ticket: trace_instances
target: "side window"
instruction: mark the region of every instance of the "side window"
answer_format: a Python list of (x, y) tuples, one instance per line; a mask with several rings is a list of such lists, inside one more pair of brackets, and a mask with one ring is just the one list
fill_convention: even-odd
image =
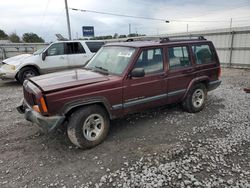
[(94, 53), (96, 53), (104, 44), (104, 42), (86, 42), (86, 44), (91, 52)]
[(62, 43), (54, 43), (56, 44), (52, 44), (48, 49), (47, 52), (47, 56), (51, 56), (62, 55), (64, 54), (64, 44)]
[(66, 43), (66, 50), (67, 54), (80, 54), (85, 53), (85, 51), (82, 45), (80, 44), (82, 43), (76, 42), (69, 42), (71, 43)]
[(140, 56), (137, 61), (135, 65), (135, 68), (144, 68), (146, 74), (150, 73), (163, 71), (163, 55), (162, 57), (163, 50), (159, 48), (160, 49), (157, 49), (143, 50), (140, 55)]
[(183, 47), (172, 47), (168, 48), (169, 65), (169, 66), (170, 69), (174, 69), (184, 67), (190, 66), (191, 64), (189, 56), (187, 47), (185, 46), (181, 46)]
[(192, 50), (195, 56), (196, 64), (203, 64), (212, 63), (214, 59), (213, 55), (210, 49), (209, 45), (205, 44), (206, 45), (194, 45), (192, 46)]

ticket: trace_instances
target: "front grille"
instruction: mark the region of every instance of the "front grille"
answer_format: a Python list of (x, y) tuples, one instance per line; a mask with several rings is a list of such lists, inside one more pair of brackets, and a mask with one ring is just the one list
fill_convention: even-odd
[(36, 105), (36, 102), (35, 95), (31, 93), (26, 90), (25, 91), (25, 87), (23, 90), (24, 96), (25, 101), (31, 106)]

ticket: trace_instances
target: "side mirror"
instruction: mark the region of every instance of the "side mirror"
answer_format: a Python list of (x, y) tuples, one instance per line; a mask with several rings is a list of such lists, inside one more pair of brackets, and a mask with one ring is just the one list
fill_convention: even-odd
[(144, 68), (135, 68), (131, 71), (130, 76), (131, 77), (144, 77), (145, 75), (145, 73)]
[(46, 51), (42, 53), (42, 60), (44, 61), (46, 59), (47, 53)]

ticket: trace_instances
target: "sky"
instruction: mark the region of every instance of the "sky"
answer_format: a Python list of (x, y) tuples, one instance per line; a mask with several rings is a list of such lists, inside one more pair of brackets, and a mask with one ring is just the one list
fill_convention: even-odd
[[(113, 35), (118, 32), (118, 35), (129, 34), (129, 25), (130, 23), (132, 33), (144, 34), (149, 35), (166, 34), (178, 32), (187, 32), (187, 24), (188, 26), (188, 31), (208, 30), (213, 29), (226, 28), (230, 28), (230, 19), (232, 18), (232, 27), (250, 26), (250, 0), (173, 0), (68, 0), (68, 8), (75, 8), (79, 9), (127, 15), (139, 17), (145, 17), (165, 20), (169, 20), (170, 24), (163, 21), (155, 20), (137, 19), (85, 12), (76, 11), (69, 9), (72, 38), (82, 38), (82, 26), (94, 26), (96, 36), (107, 35)], [(0, 28), (8, 34), (15, 32), (20, 36), (24, 33), (29, 32), (33, 32), (44, 38), (46, 42), (51, 42), (56, 40), (55, 34), (59, 33), (68, 38), (66, 19), (65, 6), (64, 0), (1, 0), (0, 7)]]

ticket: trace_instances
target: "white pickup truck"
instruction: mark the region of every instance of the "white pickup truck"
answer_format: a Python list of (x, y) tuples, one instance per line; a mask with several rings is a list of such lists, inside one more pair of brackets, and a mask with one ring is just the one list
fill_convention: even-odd
[(91, 59), (94, 54), (105, 44), (101, 41), (83, 41), (79, 40), (77, 41), (62, 41), (54, 42), (44, 49), (40, 49), (33, 54), (24, 54), (9, 58), (2, 61), (2, 64), (0, 64), (0, 78), (4, 80), (5, 79), (15, 79), (21, 83), (27, 78), (30, 77), (39, 75), (73, 68), (82, 67), (86, 64), (87, 61)]

